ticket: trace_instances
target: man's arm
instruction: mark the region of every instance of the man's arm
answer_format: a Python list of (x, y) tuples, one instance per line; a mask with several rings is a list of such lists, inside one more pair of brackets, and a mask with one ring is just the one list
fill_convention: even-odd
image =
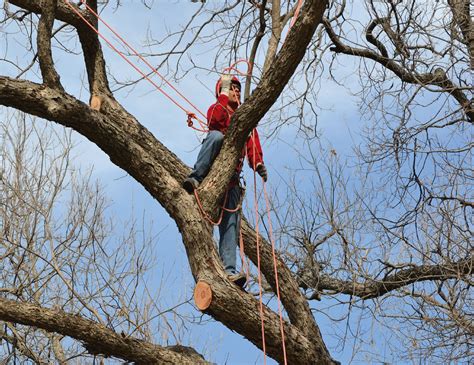
[(263, 153), (260, 142), (258, 132), (255, 128), (251, 134), (247, 142), (247, 147), (246, 145), (247, 150), (248, 162), (251, 168), (253, 168), (266, 182), (267, 180), (268, 174), (265, 166), (263, 162)]

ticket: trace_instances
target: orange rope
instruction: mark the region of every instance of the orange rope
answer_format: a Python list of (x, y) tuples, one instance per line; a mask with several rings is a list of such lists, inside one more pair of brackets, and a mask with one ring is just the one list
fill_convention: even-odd
[[(217, 222), (212, 221), (212, 219), (209, 215), (204, 209), (203, 207), (196, 189), (194, 189), (194, 194), (201, 213), (206, 220), (211, 224), (214, 225), (218, 225), (221, 223), (223, 216), (224, 209), (221, 209)], [(225, 206), (227, 199), (227, 195), (228, 191), (226, 191), (224, 201), (224, 206)]]
[(254, 177), (254, 196), (255, 218), (256, 244), (257, 252), (257, 265), (258, 275), (259, 293), (260, 311), (261, 323), (262, 343), (262, 347), (264, 358), (264, 364), (266, 364), (266, 355), (265, 332), (264, 324), (263, 303), (262, 283), (261, 272), (260, 247), (259, 237), (258, 212), (258, 204), (256, 184), (256, 166), (255, 155), (256, 151), (255, 138), (255, 129), (252, 132), (252, 137), (254, 141), (253, 146), (253, 153), (254, 159), (253, 163)]
[[(230, 66), (224, 69), (223, 72), (223, 73), (227, 73), (232, 70), (233, 71), (242, 76), (247, 76), (251, 73), (252, 67), (251, 63), (248, 60), (244, 59), (240, 59), (238, 60)], [(242, 72), (235, 67), (240, 63), (246, 63), (247, 65), (247, 71), (246, 73)]]
[(273, 235), (273, 231), (271, 218), (270, 213), (270, 206), (266, 188), (266, 183), (263, 181), (264, 196), (265, 198), (267, 215), (269, 224), (269, 234), (272, 247), (272, 252), (274, 267), (274, 273), (275, 277), (276, 289), (278, 301), (278, 308), (280, 320), (280, 330), (282, 338), (282, 346), (283, 350), (284, 364), (287, 365), (286, 350), (285, 339), (282, 314), (280, 294), (279, 285), (277, 265), (275, 250), (275, 241)]
[(292, 26), (293, 26), (297, 19), (303, 2), (302, 0), (299, 0), (295, 11), (294, 16), (293, 16), (289, 26), (290, 30)]
[[(208, 126), (203, 121), (196, 117), (194, 113), (190, 112), (173, 99), (172, 97), (153, 81), (140, 69), (130, 61), (100, 32), (83, 16), (81, 12), (72, 5), (69, 0), (64, 0), (74, 13), (75, 13), (102, 39), (123, 59), (131, 66), (145, 79), (149, 82), (159, 91), (172, 102), (186, 113), (188, 117), (188, 126), (190, 123), (191, 118), (197, 119), (201, 126)], [(92, 13), (102, 22), (130, 49), (148, 65), (151, 69), (156, 74), (185, 100), (196, 109), (199, 113), (204, 114), (202, 112), (174, 87), (162, 76), (158, 72), (155, 68), (154, 68), (143, 58), (126, 42), (104, 21), (100, 17), (97, 13), (81, 0)], [(190, 126), (192, 127), (192, 122)], [(195, 128), (193, 129), (200, 130)]]
[[(64, 0), (71, 9), (101, 38), (122, 58), (140, 74), (145, 79), (173, 103), (187, 114), (187, 122), (188, 126), (196, 130), (205, 132), (206, 123), (201, 120), (193, 113), (187, 110), (177, 102), (159, 86), (153, 81), (140, 69), (136, 66), (121, 52), (86, 19), (79, 10), (72, 5), (69, 0)], [(260, 266), (260, 253), (258, 221), (258, 203), (256, 185), (255, 159), (254, 162), (254, 200), (256, 215), (256, 226), (257, 262), (259, 289), (262, 336), (264, 359), (264, 364), (266, 364), (266, 356), (265, 333), (263, 311), (263, 303), (262, 282)], [(181, 93), (170, 83), (144, 58), (130, 45), (90, 7), (86, 4), (85, 0), (81, 0), (88, 10), (111, 31), (130, 50), (151, 69), (151, 71), (157, 75), (180, 96), (190, 105), (202, 115), (206, 117), (194, 104)], [(221, 223), (224, 211), (231, 212), (236, 212), (241, 208), (241, 203), (234, 209), (227, 209), (225, 206), (227, 199), (227, 190), (224, 200), (224, 204), (222, 208), (217, 222), (213, 222), (211, 218), (205, 211), (200, 201), (197, 190), (193, 191), (200, 210), (205, 219), (215, 226)], [(272, 249), (274, 261), (275, 277), (277, 290), (279, 314), (280, 314), (280, 323), (283, 345), (284, 360), (287, 364), (283, 325), (280, 303), (279, 287), (273, 236), (271, 232)], [(252, 65), (246, 60), (241, 59), (237, 61), (232, 65), (224, 70), (224, 72), (234, 71), (239, 74), (245, 76), (251, 72)], [(244, 62), (248, 65), (247, 73), (243, 73), (236, 68), (237, 64)], [(242, 232), (240, 229), (240, 248), (243, 266), (244, 266), (243, 254), (244, 250)], [(290, 27), (293, 25), (299, 12), (302, 1), (300, 0), (291, 23)], [(268, 200), (264, 183), (264, 189), (268, 216), (270, 223), (270, 233), (271, 231), (271, 224)], [(196, 119), (200, 124), (203, 129), (194, 128), (192, 119)], [(249, 276), (249, 268), (247, 263), (247, 279)], [(253, 130), (252, 137), (255, 141), (255, 133)], [(254, 157), (255, 155), (255, 143), (254, 144)]]

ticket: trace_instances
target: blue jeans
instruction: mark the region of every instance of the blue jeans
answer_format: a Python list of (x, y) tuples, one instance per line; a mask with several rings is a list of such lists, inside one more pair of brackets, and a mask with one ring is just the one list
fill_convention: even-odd
[[(225, 269), (229, 273), (236, 273), (236, 248), (238, 244), (238, 238), (240, 226), (240, 212), (230, 212), (224, 211), (223, 217), (219, 226), (219, 253)], [(205, 178), (209, 171), (222, 146), (224, 135), (218, 131), (210, 131), (203, 142), (192, 172), (190, 176), (201, 182)], [(238, 206), (241, 196), (241, 189), (237, 182), (229, 184), (225, 208), (230, 209), (234, 209)]]

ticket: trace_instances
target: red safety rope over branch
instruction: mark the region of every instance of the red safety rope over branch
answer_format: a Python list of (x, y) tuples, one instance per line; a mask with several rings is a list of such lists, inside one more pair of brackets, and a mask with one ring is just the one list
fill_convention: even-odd
[(303, 0), (299, 0), (294, 14), (290, 23), (289, 28), (291, 29), (292, 25), (293, 26), (297, 19), (301, 8), (302, 6)]
[[(123, 59), (139, 73), (143, 78), (149, 82), (159, 91), (173, 103), (187, 114), (187, 122), (188, 126), (198, 131), (207, 132), (208, 128), (207, 124), (198, 118), (195, 113), (189, 111), (176, 101), (139, 68), (134, 64), (107, 39), (94, 25), (90, 23), (76, 6), (71, 4), (69, 0), (63, 0), (71, 9), (77, 15)], [(89, 6), (87, 5), (86, 0), (79, 0), (85, 5), (86, 9), (90, 12), (101, 22), (130, 50), (149, 67), (152, 72), (159, 76), (161, 80), (173, 90), (185, 101), (206, 119), (206, 116), (195, 105), (170, 83), (144, 58), (122, 37)], [(256, 167), (254, 162), (254, 198), (256, 217), (255, 227), (256, 233), (257, 257), (258, 280), (259, 284), (260, 309), (264, 362), (266, 364), (265, 329), (264, 327), (262, 281), (260, 266), (260, 249), (258, 216), (258, 203), (256, 185)], [(273, 257), (274, 261), (274, 269), (278, 301), (278, 305), (284, 360), (284, 364), (287, 364), (284, 332), (281, 308), (275, 247), (272, 230), (270, 215), (268, 198), (264, 181), (264, 192), (269, 223)], [(232, 71), (242, 76), (246, 76), (251, 73), (252, 67), (251, 63), (246, 60), (242, 59), (237, 61), (229, 67), (223, 70), (223, 73), (229, 73)], [(237, 212), (241, 207), (241, 201), (235, 209), (226, 209), (227, 191), (224, 199), (224, 203), (217, 222), (213, 222), (210, 216), (204, 211), (198, 195), (197, 190), (193, 191), (200, 210), (203, 216), (213, 225), (219, 225), (222, 219), (224, 211), (231, 212)], [(299, 0), (295, 13), (290, 25), (290, 29), (294, 23), (298, 15), (303, 0)], [(245, 267), (245, 262), (243, 258), (243, 240), (242, 233), (240, 230), (240, 249), (243, 267)], [(236, 68), (239, 63), (247, 63), (247, 71), (245, 74)], [(198, 121), (202, 129), (193, 127), (193, 119)], [(249, 267), (247, 262), (247, 279), (249, 275)], [(254, 130), (251, 138), (255, 137)]]
[[(230, 66), (224, 69), (223, 72), (224, 73), (230, 73), (232, 70), (241, 76), (247, 76), (250, 74), (251, 74), (252, 69), (252, 65), (248, 60), (244, 59), (240, 59), (238, 60)], [(245, 73), (239, 70), (238, 70), (236, 66), (241, 63), (246, 63), (247, 67), (247, 72), (245, 72)]]
[[(139, 68), (134, 64), (120, 51), (100, 32), (85, 17), (69, 0), (65, 0), (66, 4), (101, 38), (123, 59), (131, 66), (145, 79), (149, 82), (159, 91), (173, 103), (187, 114), (187, 124), (192, 128), (199, 131), (206, 132), (207, 130), (207, 123), (196, 117), (195, 113), (189, 111), (176, 101)], [(200, 114), (207, 118), (193, 103), (159, 73), (157, 69), (154, 67), (133, 48), (129, 43), (125, 41), (123, 37), (116, 31), (105, 21), (87, 4), (85, 0), (81, 0), (81, 3), (85, 5), (86, 9), (90, 12), (112, 32), (122, 43), (125, 47), (131, 51), (150, 68), (152, 72), (159, 76), (161, 80), (173, 90)], [(202, 128), (195, 128), (192, 124), (192, 119), (197, 120)]]

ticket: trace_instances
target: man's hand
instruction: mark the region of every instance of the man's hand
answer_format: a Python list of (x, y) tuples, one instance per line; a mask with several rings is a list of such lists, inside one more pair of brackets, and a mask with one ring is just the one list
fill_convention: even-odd
[(267, 181), (268, 175), (267, 170), (264, 164), (263, 163), (259, 163), (256, 167), (256, 172), (261, 176), (265, 183)]
[(221, 77), (221, 89), (220, 93), (223, 94), (229, 95), (230, 91), (232, 76), (229, 74), (222, 74)]

